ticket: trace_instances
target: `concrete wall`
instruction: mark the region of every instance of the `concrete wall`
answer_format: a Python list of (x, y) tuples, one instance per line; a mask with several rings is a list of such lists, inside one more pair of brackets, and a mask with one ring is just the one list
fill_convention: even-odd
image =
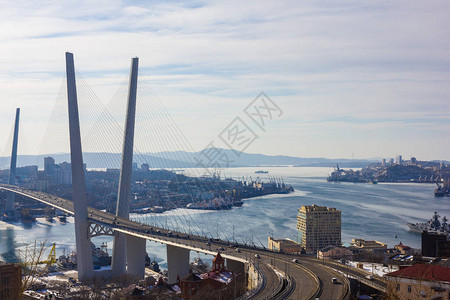
[(247, 276), (247, 289), (250, 290), (254, 289), (258, 286), (259, 278), (260, 280), (260, 275), (258, 269), (255, 268), (253, 264), (246, 264)]
[(235, 276), (234, 283), (237, 286), (233, 287), (236, 293), (236, 296), (239, 297), (247, 286), (246, 271), (246, 267), (244, 263), (239, 261), (232, 260), (227, 258), (226, 261), (226, 269), (233, 272)]

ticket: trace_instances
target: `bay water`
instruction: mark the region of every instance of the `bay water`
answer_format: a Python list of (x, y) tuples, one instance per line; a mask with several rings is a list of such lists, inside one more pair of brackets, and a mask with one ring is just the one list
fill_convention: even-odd
[[(450, 217), (450, 197), (435, 198), (433, 192), (436, 186), (432, 184), (404, 183), (380, 183), (376, 184), (327, 182), (326, 177), (334, 170), (330, 168), (288, 167), (263, 167), (269, 174), (255, 174), (256, 167), (226, 169), (221, 176), (259, 179), (266, 182), (271, 178), (282, 178), (284, 183), (292, 185), (296, 191), (286, 195), (269, 195), (244, 200), (242, 207), (235, 207), (231, 210), (213, 211), (202, 211), (182, 209), (168, 211), (162, 214), (132, 215), (137, 221), (158, 225), (164, 224), (175, 230), (198, 232), (205, 229), (205, 236), (217, 236), (233, 240), (267, 246), (267, 239), (271, 234), (276, 238), (288, 238), (296, 240), (301, 238), (296, 229), (296, 218), (298, 210), (302, 205), (320, 205), (338, 208), (342, 213), (342, 242), (347, 245), (353, 238), (362, 238), (368, 240), (376, 240), (387, 243), (389, 248), (401, 242), (414, 248), (420, 248), (421, 244), (420, 234), (409, 232), (406, 222), (426, 222), (436, 210), (440, 215)], [(32, 225), (25, 225), (19, 222), (0, 222), (0, 260), (15, 261), (20, 254), (20, 250), (37, 240), (44, 241), (49, 245), (56, 242), (56, 256), (61, 255), (64, 249), (67, 254), (76, 249), (73, 219), (71, 216), (65, 225), (58, 221), (48, 222), (40, 218)], [(165, 245), (147, 241), (147, 251), (150, 257), (158, 262), (162, 268), (167, 268)], [(112, 248), (112, 236), (93, 237), (93, 241), (98, 247), (103, 242), (107, 242), (109, 252)], [(198, 256), (208, 262), (212, 257), (191, 252), (191, 260)], [(188, 229), (185, 222), (179, 220), (193, 220)], [(190, 218), (185, 218), (184, 214), (190, 214)]]

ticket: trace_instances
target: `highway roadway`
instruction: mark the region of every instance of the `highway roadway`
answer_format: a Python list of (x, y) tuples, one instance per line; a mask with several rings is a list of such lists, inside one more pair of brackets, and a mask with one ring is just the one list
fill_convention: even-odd
[[(93, 208), (88, 208), (88, 217), (91, 222), (122, 232), (157, 242), (168, 244), (207, 254), (215, 255), (219, 250), (225, 258), (245, 262), (252, 262), (257, 265), (264, 276), (263, 287), (256, 296), (257, 299), (344, 299), (348, 294), (348, 285), (345, 277), (318, 261), (304, 256), (296, 257), (245, 245), (231, 244), (227, 241), (209, 239), (205, 237), (189, 235), (182, 233), (154, 227), (121, 218)], [(73, 205), (72, 201), (41, 192), (33, 191), (11, 186), (0, 184), (0, 189), (10, 191), (47, 204), (64, 211), (73, 214)], [(282, 280), (281, 274), (287, 274), (290, 280)], [(332, 278), (337, 278), (339, 283), (332, 283)], [(361, 277), (361, 273), (354, 276)], [(293, 259), (299, 260), (295, 263)]]

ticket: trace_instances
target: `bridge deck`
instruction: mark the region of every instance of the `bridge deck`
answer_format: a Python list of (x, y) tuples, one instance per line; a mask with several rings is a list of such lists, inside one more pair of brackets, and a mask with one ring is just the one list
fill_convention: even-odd
[[(227, 241), (217, 240), (155, 227), (129, 220), (89, 207), (88, 212), (89, 221), (104, 226), (109, 227), (113, 230), (140, 237), (145, 239), (212, 255), (216, 255), (219, 250), (223, 257), (245, 263), (252, 262), (259, 265), (265, 276), (265, 286), (257, 298), (270, 298), (279, 284), (279, 273), (288, 273), (293, 280), (295, 289), (290, 294), (289, 299), (307, 299), (318, 296), (325, 299), (342, 299), (346, 293), (345, 280), (344, 276), (335, 272), (331, 268), (350, 272), (344, 266), (315, 260), (308, 257), (300, 257), (298, 263), (293, 262), (291, 256), (263, 249), (235, 243), (231, 244)], [(0, 190), (9, 191), (36, 200), (71, 214), (74, 214), (72, 201), (46, 193), (24, 189), (19, 187), (0, 184)], [(356, 270), (351, 270), (351, 275), (359, 279), (367, 281), (369, 285), (382, 290), (385, 286), (381, 280), (370, 281), (365, 279), (365, 275)], [(340, 284), (332, 284), (331, 278), (338, 277)], [(259, 254), (259, 258), (254, 257)], [(239, 252), (235, 251), (238, 247)]]

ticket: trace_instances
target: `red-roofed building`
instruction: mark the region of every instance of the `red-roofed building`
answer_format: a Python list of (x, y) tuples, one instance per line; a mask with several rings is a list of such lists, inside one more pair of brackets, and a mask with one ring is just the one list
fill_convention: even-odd
[(389, 299), (450, 299), (450, 268), (437, 265), (416, 264), (385, 275), (387, 286), (387, 295)]
[(212, 264), (213, 266), (212, 271), (220, 271), (225, 269), (225, 260), (220, 254), (220, 252), (219, 251), (214, 259), (213, 258)]
[(233, 272), (225, 270), (225, 259), (218, 253), (212, 262), (212, 267), (211, 271), (199, 275), (192, 273), (192, 272), (180, 279), (178, 284), (181, 290), (181, 298), (186, 299), (233, 299), (235, 290), (233, 285), (229, 285), (234, 281), (235, 285), (235, 277)]
[(394, 246), (394, 250), (395, 248), (401, 254), (406, 254), (410, 255), (414, 254), (414, 249), (406, 245), (402, 244), (402, 242), (401, 241), (398, 245)]

